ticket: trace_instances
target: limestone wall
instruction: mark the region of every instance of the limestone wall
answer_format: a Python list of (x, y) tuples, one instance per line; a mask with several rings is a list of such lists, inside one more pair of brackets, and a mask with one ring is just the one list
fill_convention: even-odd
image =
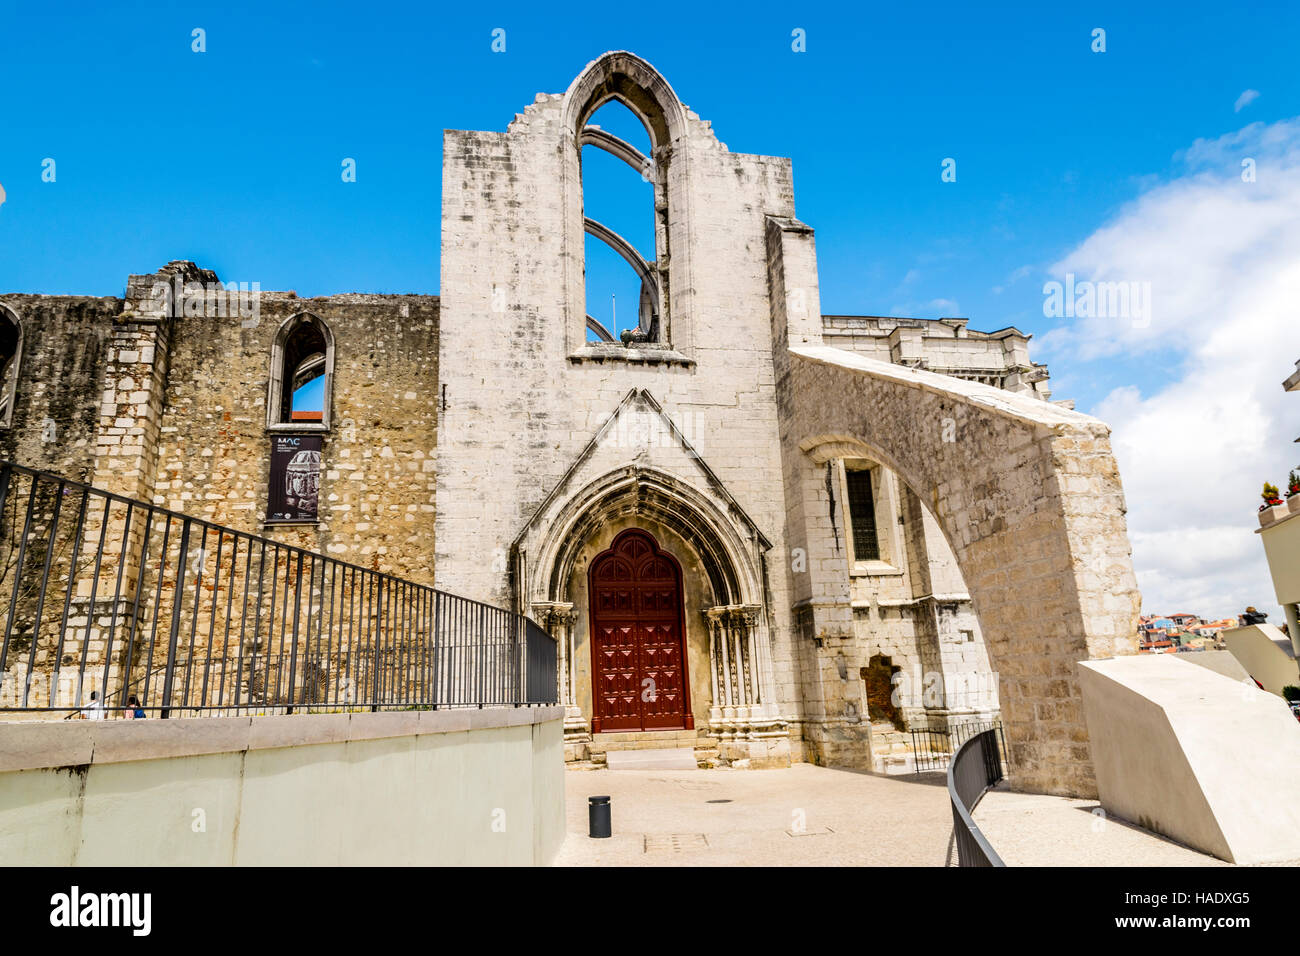
[[(189, 317), (175, 320), (165, 395), (159, 419), (156, 471), (151, 492), (156, 504), (239, 529), (261, 534), (420, 583), (431, 583), (435, 504), (432, 456), (436, 442), (438, 390), (438, 299), (430, 296), (355, 295), (302, 299), (282, 293), (262, 293), (257, 324), (237, 318)], [(266, 406), (272, 342), (281, 323), (304, 310), (324, 319), (336, 339), (331, 426), (323, 441), (319, 525), (297, 527), (266, 526), (270, 452)]]
[(0, 458), (81, 481), (89, 481), (93, 473), (101, 396), (105, 386), (108, 350), (113, 333), (113, 320), (122, 307), (122, 299), (0, 293), (0, 301), (18, 315), (23, 331), (22, 358), (15, 398), (16, 405), (10, 427), (0, 427)]
[[(437, 586), (491, 602), (518, 600), (548, 569), (524, 564), (524, 580), (513, 580), (504, 567), (512, 543), (632, 388), (648, 391), (716, 477), (717, 489), (690, 456), (635, 434), (600, 447), (607, 468), (653, 465), (716, 497), (740, 536), (754, 534), (720, 495), (729, 494), (771, 544), (765, 559), (778, 568), (787, 560), (776, 403), (771, 359), (764, 243), (765, 215), (792, 213), (791, 171), (787, 160), (730, 153), (694, 114), (685, 113), (684, 134), (673, 142), (667, 214), (671, 253), (671, 320), (666, 350), (632, 349), (613, 355), (590, 355), (584, 349), (582, 295), (581, 205), (573, 131), (564, 127), (564, 97), (541, 95), (502, 133), (448, 131), (444, 138), (441, 377), (449, 398), (438, 436)], [(786, 576), (775, 572), (764, 581), (762, 633), (775, 662), (776, 695), (783, 713), (795, 710)], [(576, 626), (585, 638), (586, 612)]]
[[(1077, 661), (1135, 653), (1135, 622), (1140, 604), (1125, 527), (1123, 494), (1104, 423), (1029, 397), (872, 361), (836, 349), (800, 346), (781, 359), (783, 393), (788, 395), (787, 468), (795, 468), (830, 435), (843, 444), (861, 443), (864, 455), (887, 463), (933, 510), (961, 566), (1001, 685), (1001, 706), (1011, 750), (1011, 778), (1014, 786), (1047, 792), (1089, 794), (1096, 792), (1078, 692)], [(800, 403), (798, 395), (822, 395), (818, 403)]]

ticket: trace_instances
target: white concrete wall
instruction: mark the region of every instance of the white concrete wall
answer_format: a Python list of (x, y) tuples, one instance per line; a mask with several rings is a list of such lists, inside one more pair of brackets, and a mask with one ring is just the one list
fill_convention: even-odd
[(1180, 659), (1186, 655), (1136, 655), (1079, 662), (1080, 683), (1101, 805), (1109, 813), (1230, 862), (1246, 864), (1300, 860), (1300, 727), (1282, 700)]
[(1300, 670), (1294, 657), (1286, 652), (1291, 646), (1286, 636), (1275, 625), (1263, 624), (1227, 629), (1221, 635), (1229, 651), (1250, 675), (1269, 692), (1281, 696), (1284, 687), (1289, 685), (1300, 686)]
[[(1276, 596), (1280, 604), (1300, 603), (1300, 510), (1290, 503), (1296, 499), (1292, 498), (1288, 502), (1287, 516), (1263, 527), (1257, 532), (1262, 539), (1274, 584)], [(1282, 508), (1275, 508), (1273, 512), (1282, 512)]]
[(9, 865), (538, 865), (550, 863), (565, 835), (561, 707), (533, 708), (101, 722), (37, 722), (0, 724), (0, 860)]

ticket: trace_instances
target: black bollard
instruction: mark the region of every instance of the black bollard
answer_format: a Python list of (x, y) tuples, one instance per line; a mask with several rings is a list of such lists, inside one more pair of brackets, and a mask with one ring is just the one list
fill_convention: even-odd
[(611, 838), (611, 809), (609, 796), (590, 796), (589, 801), (589, 838)]

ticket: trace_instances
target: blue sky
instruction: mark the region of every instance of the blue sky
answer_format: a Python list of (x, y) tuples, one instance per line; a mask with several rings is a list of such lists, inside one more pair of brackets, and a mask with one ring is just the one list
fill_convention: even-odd
[[(703, 4), (576, 6), (561, 20), (554, 5), (353, 4), (322, 0), (309, 4), (3, 4), (0, 16), (0, 291), (121, 295), (127, 273), (153, 271), (170, 259), (191, 258), (224, 278), (307, 295), (349, 291), (438, 292), (441, 129), (501, 129), (540, 92), (561, 92), (588, 61), (606, 49), (629, 48), (652, 62), (732, 150), (793, 157), (798, 215), (817, 229), (823, 312), (969, 317), (973, 328), (1019, 327), (1036, 335), (1037, 358), (1051, 361), (1056, 398), (1074, 397), (1083, 411), (1111, 408), (1124, 424), (1117, 396), (1145, 402), (1183, 380), (1196, 360), (1167, 314), (1162, 333), (1091, 352), (1070, 341), (1070, 320), (1044, 318), (1042, 284), (1068, 262), (1117, 275), (1113, 257), (1083, 255), (1148, 197), (1197, 175), (1234, 176), (1238, 155), (1226, 147), (1190, 171), (1186, 154), (1199, 140), (1217, 142), (1257, 123), (1269, 131), (1300, 113), (1300, 73), (1295, 68), (1300, 5), (1156, 4), (857, 5), (759, 4), (715, 9)], [(1276, 389), (1300, 351), (1293, 335), (1260, 373)], [(343, 158), (357, 160), (357, 182), (340, 181)], [(957, 161), (957, 182), (941, 183), (941, 161)], [(193, 28), (205, 29), (207, 52), (191, 52)], [(42, 160), (56, 160), (56, 182), (41, 182)], [(506, 52), (491, 52), (494, 28), (506, 29)], [(1106, 52), (1092, 52), (1092, 30), (1106, 30)], [(806, 53), (790, 49), (795, 28), (806, 31)], [(606, 219), (638, 216), (627, 208), (611, 208)]]

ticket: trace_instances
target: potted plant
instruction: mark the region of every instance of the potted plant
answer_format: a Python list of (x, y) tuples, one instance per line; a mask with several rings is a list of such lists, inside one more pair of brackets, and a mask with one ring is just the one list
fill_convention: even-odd
[(1269, 508), (1283, 503), (1277, 486), (1265, 481), (1261, 495), (1265, 503), (1258, 508), (1262, 512)]
[(1300, 494), (1300, 473), (1293, 469), (1289, 474), (1287, 491), (1286, 492), (1286, 498), (1290, 499), (1294, 496)]

